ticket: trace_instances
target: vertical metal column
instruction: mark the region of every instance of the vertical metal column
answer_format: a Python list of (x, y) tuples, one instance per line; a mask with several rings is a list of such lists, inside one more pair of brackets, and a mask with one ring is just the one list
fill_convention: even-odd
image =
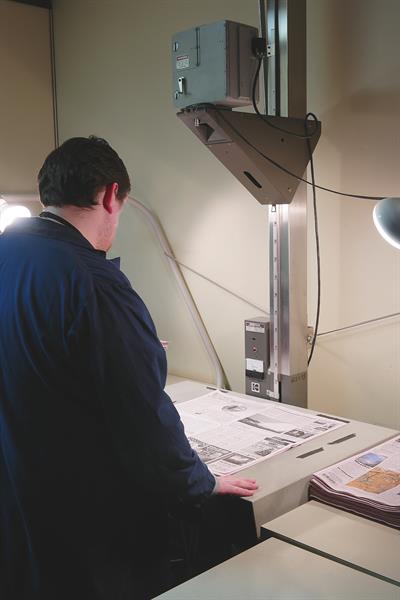
[[(270, 384), (271, 397), (286, 403), (303, 407), (307, 406), (307, 211), (306, 184), (301, 184), (291, 204), (269, 207), (270, 259), (271, 365)], [(306, 0), (268, 0), (266, 24), (268, 51), (268, 65), (266, 83), (266, 114), (304, 118), (306, 111)], [(260, 0), (260, 19), (262, 15), (261, 5), (265, 0)], [(282, 134), (283, 139), (288, 135)]]

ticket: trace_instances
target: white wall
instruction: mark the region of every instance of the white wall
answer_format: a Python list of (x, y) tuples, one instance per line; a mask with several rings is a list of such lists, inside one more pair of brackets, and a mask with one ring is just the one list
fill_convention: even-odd
[[(171, 103), (170, 38), (174, 32), (222, 18), (258, 25), (258, 3), (254, 0), (155, 0), (145, 3), (138, 0), (54, 0), (60, 138), (95, 133), (109, 140), (124, 158), (132, 177), (134, 194), (157, 213), (179, 260), (261, 307), (268, 308), (267, 213), (178, 121)], [(400, 14), (400, 4), (395, 0), (309, 0), (308, 28), (309, 32), (309, 109), (317, 113), (323, 122), (323, 136), (316, 153), (316, 169), (319, 182), (342, 189), (369, 194), (399, 194), (400, 182), (396, 162), (399, 140), (394, 133), (399, 124), (397, 106), (400, 65), (396, 27)], [(369, 216), (374, 203), (343, 199), (320, 193), (319, 198), (323, 284), (321, 331), (400, 310), (400, 255), (386, 245), (373, 230)], [(310, 371), (310, 407), (400, 427), (399, 321), (320, 338)], [(211, 382), (213, 373), (161, 254), (142, 216), (127, 207), (114, 251), (122, 255), (124, 269), (154, 315), (160, 337), (170, 340), (169, 361), (171, 372)], [(191, 273), (183, 271), (234, 390), (243, 391), (243, 320), (261, 312)], [(310, 222), (309, 281), (309, 315), (314, 319), (316, 283), (311, 219)]]
[[(0, 193), (31, 193), (37, 191), (36, 176), (44, 158), (53, 147), (54, 141), (53, 130), (49, 27), (49, 13), (46, 9), (25, 5), (7, 0), (0, 0), (0, 76), (1, 80), (0, 109)], [(39, 203), (31, 203), (30, 208), (36, 213), (39, 208)]]
[[(308, 0), (309, 108), (317, 112), (323, 124), (323, 135), (316, 154), (316, 169), (319, 182), (343, 191), (372, 195), (400, 195), (400, 175), (398, 164), (400, 153), (400, 61), (398, 27), (400, 16), (400, 3), (395, 0)], [(321, 225), (322, 297), (321, 332), (400, 311), (400, 253), (385, 243), (375, 231), (371, 216), (374, 202), (345, 198), (341, 199), (319, 191), (318, 198)], [(310, 371), (310, 406), (396, 427), (400, 427), (400, 319), (390, 321), (320, 338)], [(310, 243), (310, 317), (314, 314), (315, 281), (314, 254)]]

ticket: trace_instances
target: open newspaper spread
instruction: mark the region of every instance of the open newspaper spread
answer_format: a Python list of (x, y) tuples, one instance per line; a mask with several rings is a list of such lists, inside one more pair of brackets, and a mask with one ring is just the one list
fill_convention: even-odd
[(218, 391), (213, 391), (208, 394), (176, 405), (191, 445), (215, 475), (231, 474), (246, 468), (277, 454), (344, 425), (343, 421), (324, 415), (319, 415), (310, 411), (305, 412), (283, 405), (259, 402)]
[(309, 494), (310, 499), (316, 499), (333, 506), (347, 510), (400, 529), (400, 436), (397, 436), (375, 447), (325, 469), (315, 473), (310, 483)]

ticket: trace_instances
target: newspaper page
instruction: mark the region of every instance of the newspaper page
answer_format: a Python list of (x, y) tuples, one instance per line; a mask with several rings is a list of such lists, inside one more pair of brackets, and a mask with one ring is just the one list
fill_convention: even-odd
[(192, 446), (214, 474), (218, 475), (234, 473), (311, 439), (344, 425), (346, 423), (331, 417), (310, 412), (302, 412), (292, 407), (268, 404), (238, 397), (217, 390), (203, 396), (176, 405), (189, 440)]
[(314, 474), (315, 477), (337, 492), (343, 492), (358, 497), (377, 501), (388, 506), (400, 507), (400, 435), (382, 444)]

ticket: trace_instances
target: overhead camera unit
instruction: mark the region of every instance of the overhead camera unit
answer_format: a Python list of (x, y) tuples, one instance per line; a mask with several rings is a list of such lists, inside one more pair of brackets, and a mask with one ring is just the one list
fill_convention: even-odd
[[(287, 204), (292, 201), (300, 180), (289, 173), (303, 175), (309, 160), (309, 150), (304, 141), (304, 136), (309, 136), (312, 152), (320, 136), (320, 123), (293, 118), (268, 116), (269, 128), (260, 114), (241, 112), (232, 109), (255, 104), (258, 100), (258, 83), (259, 63), (263, 55), (263, 39), (259, 38), (257, 28), (229, 21), (221, 21), (174, 34), (172, 42), (173, 101), (180, 110), (177, 116), (261, 204)], [(285, 165), (286, 170), (276, 167), (276, 163)]]

